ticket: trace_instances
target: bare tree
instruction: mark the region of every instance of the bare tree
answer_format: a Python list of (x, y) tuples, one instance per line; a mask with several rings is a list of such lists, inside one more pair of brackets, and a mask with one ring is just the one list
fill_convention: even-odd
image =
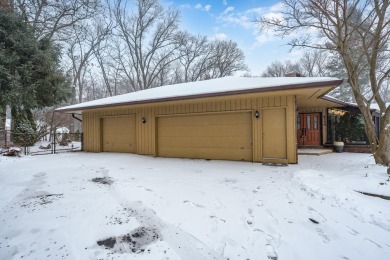
[(275, 61), (269, 65), (263, 73), (262, 76), (269, 77), (281, 77), (285, 76), (288, 72), (297, 72), (304, 76), (311, 77), (318, 77), (329, 76), (328, 59), (328, 55), (324, 51), (318, 50), (306, 51), (301, 58), (296, 62), (289, 60), (283, 62), (279, 61)]
[[(344, 66), (341, 60), (336, 56), (323, 50), (311, 50), (304, 53), (302, 57), (297, 62), (293, 62), (289, 60), (283, 62), (279, 61), (275, 61), (268, 66), (262, 74), (263, 77), (283, 77), (288, 73), (294, 71), (303, 76), (316, 77), (330, 77), (347, 78), (347, 74)], [(348, 102), (353, 102), (353, 96), (349, 82), (343, 82), (340, 86), (331, 92), (330, 95), (341, 100)], [(365, 86), (368, 84), (362, 84)]]
[(107, 38), (94, 48), (94, 52), (95, 58), (99, 66), (101, 72), (101, 76), (105, 88), (109, 96), (113, 96), (124, 93), (119, 90), (119, 85), (123, 77), (121, 68), (120, 63), (116, 62), (115, 57), (115, 48), (113, 42), (118, 40), (118, 38), (112, 35), (111, 37)]
[(41, 138), (46, 136), (49, 135), (49, 141), (53, 139), (52, 133), (54, 133), (55, 129), (64, 125), (70, 125), (73, 120), (72, 121), (71, 115), (62, 113), (60, 114), (55, 113), (55, 107), (48, 107), (43, 109), (37, 110), (33, 110), (33, 117), (36, 123), (37, 129), (36, 133), (37, 137), (37, 139), (41, 139)]
[(27, 21), (32, 25), (38, 36), (42, 37), (42, 35), (51, 39), (56, 35), (56, 39), (63, 40), (67, 39), (72, 28), (77, 24), (94, 16), (98, 10), (100, 4), (100, 0), (14, 0), (16, 9), (20, 12), (25, 19)]
[(85, 90), (84, 99), (85, 101), (89, 101), (104, 98), (110, 95), (105, 87), (104, 79), (103, 81), (99, 76), (98, 73), (95, 73), (91, 70), (89, 70), (86, 76), (87, 80), (86, 79)]
[[(111, 35), (112, 28), (112, 24), (109, 20), (105, 20), (104, 17), (97, 17), (94, 19), (73, 26), (73, 37), (71, 37), (67, 40), (68, 46), (67, 54), (71, 61), (72, 65), (71, 69), (73, 78), (73, 97), (72, 103), (81, 102), (83, 101), (83, 94), (84, 86), (83, 82), (85, 74), (87, 72), (88, 66), (93, 58), (95, 49), (100, 46), (101, 42), (107, 39), (107, 37)], [(78, 93), (78, 97), (76, 97), (76, 88)]]
[(177, 31), (179, 19), (179, 13), (172, 9), (166, 10), (159, 4), (157, 0), (139, 0), (135, 1), (135, 10), (130, 14), (127, 13), (127, 1), (117, 0), (115, 4), (115, 8), (114, 13), (118, 27), (117, 33), (121, 38), (123, 42), (118, 48), (118, 53), (117, 58), (134, 91), (143, 89), (147, 89), (158, 85), (162, 81), (158, 79), (166, 68), (180, 58), (176, 51), (181, 45), (180, 37), (177, 37)]
[[(383, 91), (390, 76), (390, 55), (389, 51), (390, 33), (390, 0), (347, 0), (343, 1), (335, 0), (283, 0), (285, 7), (283, 14), (283, 19), (262, 17), (259, 21), (263, 29), (271, 29), (283, 36), (293, 33), (297, 36), (289, 43), (293, 47), (305, 47), (325, 50), (336, 54), (343, 61), (354, 97), (363, 116), (365, 123), (365, 129), (376, 163), (390, 165), (390, 106), (385, 104)], [(377, 137), (370, 109), (371, 104), (375, 101), (378, 105), (381, 113), (381, 135)], [(368, 86), (369, 92), (365, 91), (365, 87), (361, 85), (362, 78), (368, 74), (369, 82)], [(306, 32), (317, 32), (317, 37)]]
[(284, 77), (287, 73), (292, 72), (297, 72), (303, 75), (301, 66), (297, 63), (294, 63), (290, 60), (286, 60), (284, 63), (280, 61), (275, 61), (270, 64), (262, 74), (262, 77)]
[(202, 79), (208, 71), (211, 64), (210, 60), (212, 56), (212, 50), (206, 36), (194, 36), (186, 32), (182, 33), (183, 44), (179, 50), (181, 59), (180, 57), (179, 65), (176, 67), (182, 68), (180, 73), (182, 76), (177, 78), (178, 82), (185, 82), (196, 81)]
[(237, 43), (230, 41), (226, 41), (218, 40), (210, 41), (204, 36), (194, 36), (188, 33), (181, 33), (183, 44), (180, 50), (180, 63), (182, 70), (179, 74), (183, 76), (180, 82), (185, 82), (201, 80), (207, 78), (217, 78), (231, 75), (238, 71), (246, 71), (247, 67), (244, 62), (245, 58), (242, 50), (238, 48)]
[(248, 69), (244, 62), (245, 56), (242, 50), (238, 47), (237, 43), (230, 40), (229, 41), (223, 40), (215, 40), (212, 44), (211, 42), (212, 56), (210, 60), (209, 59), (210, 64), (210, 68), (208, 74), (209, 78), (216, 78), (228, 76), (233, 75), (234, 72), (241, 71), (247, 71)]
[(328, 76), (327, 66), (327, 54), (323, 51), (317, 50), (313, 50), (304, 53), (302, 58), (299, 61), (299, 63), (302, 68), (302, 73), (307, 76), (310, 77), (318, 76), (321, 77)]

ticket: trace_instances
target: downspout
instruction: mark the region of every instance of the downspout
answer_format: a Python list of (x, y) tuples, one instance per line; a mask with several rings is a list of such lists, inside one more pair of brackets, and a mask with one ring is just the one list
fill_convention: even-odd
[[(83, 151), (84, 142), (83, 137), (83, 133), (81, 133), (81, 151)], [(79, 118), (75, 116), (75, 113), (72, 113), (72, 118), (76, 119), (77, 120), (82, 123), (82, 119)]]
[(82, 123), (82, 119), (79, 118), (75, 116), (75, 113), (72, 113), (72, 118), (76, 119), (77, 120)]

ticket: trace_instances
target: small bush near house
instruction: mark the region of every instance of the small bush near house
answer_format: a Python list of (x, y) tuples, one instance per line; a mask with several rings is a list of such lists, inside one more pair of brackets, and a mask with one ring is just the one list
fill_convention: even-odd
[(364, 129), (364, 125), (361, 114), (357, 112), (351, 111), (349, 111), (349, 112), (340, 117), (340, 119), (336, 124), (335, 128), (337, 137), (341, 137), (341, 140), (347, 143), (351, 142), (352, 141), (367, 141), (367, 138)]

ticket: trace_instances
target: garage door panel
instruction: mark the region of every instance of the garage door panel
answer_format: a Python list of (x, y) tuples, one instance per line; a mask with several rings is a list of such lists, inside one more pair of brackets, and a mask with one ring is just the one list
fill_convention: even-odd
[(251, 113), (247, 112), (239, 112), (237, 113), (223, 113), (196, 115), (174, 116), (158, 118), (157, 128), (157, 156), (167, 157), (217, 159), (252, 161), (252, 122)]
[[(207, 130), (206, 132), (203, 125), (179, 126), (159, 126), (159, 134), (162, 136), (168, 136), (179, 137), (192, 136), (201, 137), (208, 136), (206, 137), (219, 136), (227, 137), (232, 136), (238, 136), (245, 133), (248, 128), (251, 127), (249, 124), (244, 124), (236, 125), (232, 124), (224, 125), (219, 125), (211, 124), (207, 126)], [(191, 131), (188, 130), (190, 126)]]
[(132, 116), (108, 117), (102, 119), (102, 146), (103, 152), (124, 152), (135, 153), (135, 115)]
[[(243, 113), (231, 113), (222, 115), (219, 113), (212, 113), (214, 114), (203, 115), (199, 115), (177, 116), (171, 116), (165, 117), (159, 122), (160, 126), (191, 126), (204, 125), (208, 125), (212, 123), (219, 125), (229, 125), (232, 121), (236, 124), (248, 124), (248, 117), (242, 117)], [(246, 113), (249, 117), (251, 113)]]
[(161, 155), (159, 155), (163, 157), (184, 158), (207, 159), (211, 159), (216, 160), (220, 159), (227, 160), (237, 160), (248, 161), (247, 157), (248, 158), (252, 158), (252, 149), (239, 149), (217, 148), (212, 149), (208, 148), (201, 148), (197, 149), (189, 148), (182, 148), (179, 150), (175, 148), (167, 148), (165, 147), (160, 149)]
[(240, 149), (245, 149), (243, 148), (251, 149), (251, 144), (249, 138), (244, 136), (240, 138), (232, 137), (227, 138), (225, 137), (212, 137), (204, 138), (182, 137), (160, 137), (161, 143), (165, 143), (164, 147), (169, 147), (174, 148), (172, 147), (183, 148), (225, 148)]

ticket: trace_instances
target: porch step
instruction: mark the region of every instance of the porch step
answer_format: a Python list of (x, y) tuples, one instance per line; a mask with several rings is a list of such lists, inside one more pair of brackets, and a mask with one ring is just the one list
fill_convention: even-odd
[(324, 149), (325, 147), (321, 145), (317, 145), (313, 146), (315, 145), (310, 146), (306, 146), (298, 145), (298, 149)]
[(333, 152), (333, 150), (331, 149), (314, 149), (307, 148), (303, 149), (298, 149), (298, 155), (316, 155), (318, 156), (328, 154)]

